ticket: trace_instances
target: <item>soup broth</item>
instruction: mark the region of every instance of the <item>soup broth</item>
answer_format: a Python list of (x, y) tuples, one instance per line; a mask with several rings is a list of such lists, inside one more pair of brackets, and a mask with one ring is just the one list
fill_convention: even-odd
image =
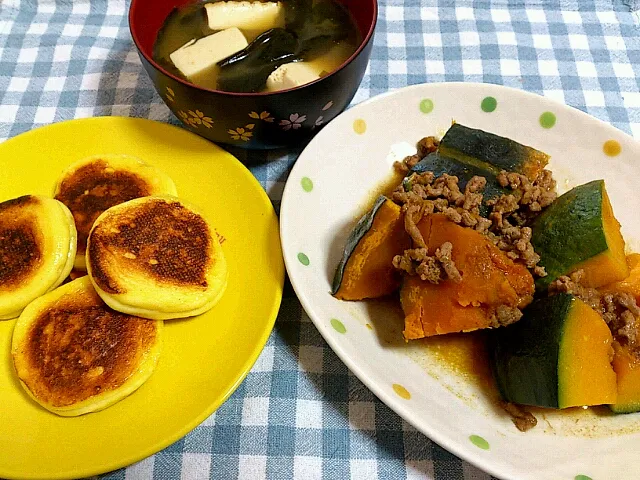
[(201, 87), (232, 92), (259, 92), (276, 91), (306, 84), (333, 72), (355, 52), (361, 40), (360, 32), (349, 12), (337, 0), (283, 0), (275, 2), (213, 0), (209, 2), (197, 3), (174, 9), (167, 18), (159, 32), (154, 47), (153, 56), (155, 61), (171, 73)]

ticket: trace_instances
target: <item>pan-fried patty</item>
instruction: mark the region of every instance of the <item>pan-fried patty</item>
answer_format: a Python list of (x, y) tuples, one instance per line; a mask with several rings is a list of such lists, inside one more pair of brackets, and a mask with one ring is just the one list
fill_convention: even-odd
[(66, 205), (72, 212), (78, 232), (78, 240), (76, 268), (85, 269), (85, 257), (87, 238), (92, 227), (99, 215), (109, 208), (129, 200), (150, 195), (163, 194), (177, 195), (173, 181), (166, 174), (136, 158), (124, 155), (101, 155), (80, 160), (67, 168), (59, 180), (54, 193), (55, 197)]

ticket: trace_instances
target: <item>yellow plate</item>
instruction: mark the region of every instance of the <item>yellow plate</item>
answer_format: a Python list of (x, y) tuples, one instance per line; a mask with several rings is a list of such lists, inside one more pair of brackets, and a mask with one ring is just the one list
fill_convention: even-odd
[(0, 478), (38, 478), (85, 477), (125, 466), (161, 450), (186, 434), (209, 416), (239, 385), (259, 355), (272, 329), (281, 302), (284, 272), (276, 215), (265, 192), (249, 171), (235, 158), (213, 144), (180, 128), (147, 120), (116, 117), (100, 117), (59, 123), (23, 134), (0, 145), (0, 201), (26, 194), (51, 195), (56, 178), (68, 164), (85, 156), (103, 153), (123, 153), (136, 156), (166, 171), (174, 179), (180, 196), (200, 206), (224, 239), (222, 245), (229, 267), (229, 283), (223, 298), (212, 310), (198, 317), (166, 322), (164, 349), (156, 371), (142, 387), (127, 398), (104, 411), (73, 418), (62, 418), (46, 411), (30, 400), (19, 384), (10, 359), (10, 341), (15, 320), (0, 322)]

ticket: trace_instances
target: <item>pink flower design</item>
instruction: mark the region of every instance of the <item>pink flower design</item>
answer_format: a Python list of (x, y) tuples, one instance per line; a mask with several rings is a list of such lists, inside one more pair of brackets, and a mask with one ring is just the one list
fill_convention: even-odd
[(287, 131), (291, 129), (295, 130), (301, 128), (302, 125), (307, 119), (306, 115), (300, 115), (297, 113), (289, 115), (289, 119), (280, 120), (279, 125), (282, 126), (283, 130)]
[(329, 101), (322, 109), (322, 111), (326, 111), (327, 110), (333, 106), (333, 101)]

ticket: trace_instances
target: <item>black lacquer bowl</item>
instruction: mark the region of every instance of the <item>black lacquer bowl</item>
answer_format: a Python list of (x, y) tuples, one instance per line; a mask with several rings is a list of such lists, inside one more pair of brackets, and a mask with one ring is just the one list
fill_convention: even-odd
[(366, 70), (371, 51), (378, 10), (377, 0), (339, 0), (352, 14), (361, 33), (362, 41), (356, 51), (340, 68), (316, 81), (296, 88), (270, 93), (232, 93), (198, 87), (168, 72), (152, 59), (154, 41), (164, 21), (173, 9), (193, 2), (193, 0), (132, 0), (129, 13), (130, 30), (142, 62), (157, 91), (167, 105), (188, 129), (212, 141), (245, 148), (258, 149), (278, 148), (297, 144), (309, 138), (328, 122), (345, 109), (355, 94)]

